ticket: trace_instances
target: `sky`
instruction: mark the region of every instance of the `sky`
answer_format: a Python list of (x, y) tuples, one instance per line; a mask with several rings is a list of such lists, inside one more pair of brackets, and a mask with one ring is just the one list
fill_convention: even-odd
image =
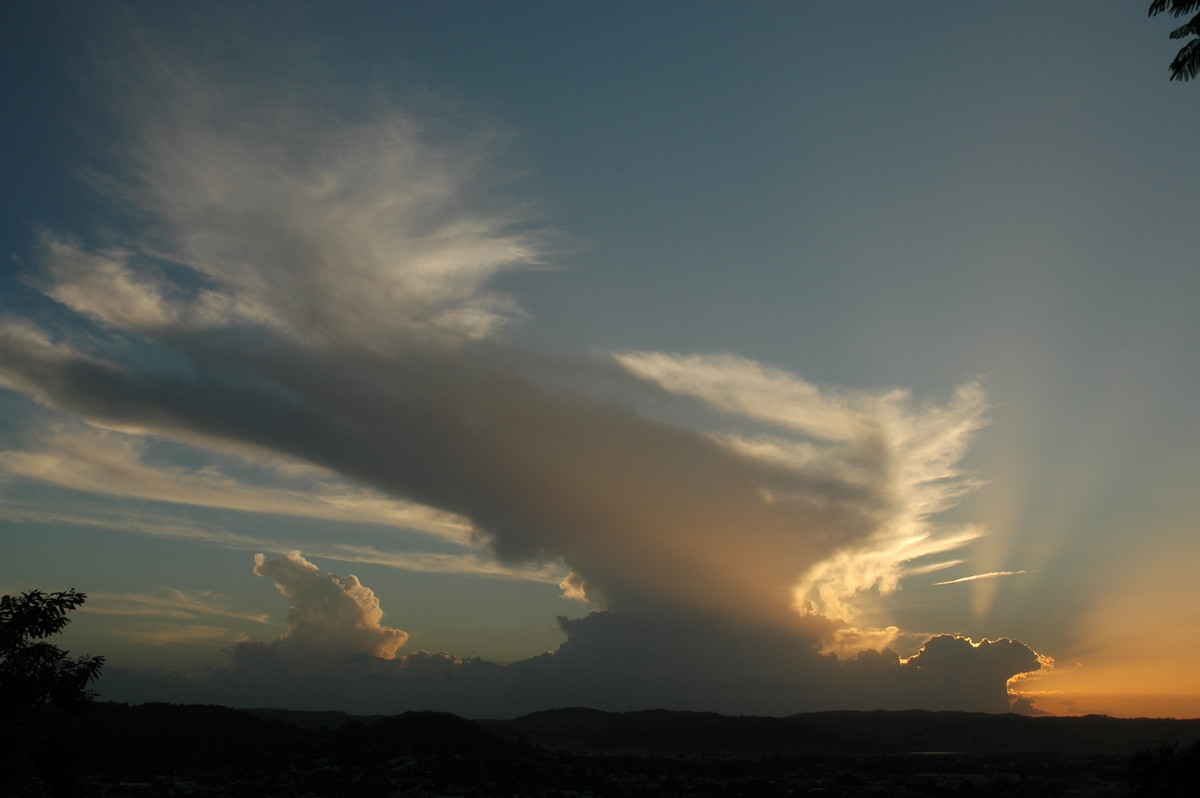
[(1134, 1), (959, 3), (255, 2), (21, 4), (4, 11), (0, 160), (0, 593), (77, 588), (89, 597), (58, 642), (73, 653), (105, 656), (100, 698), (389, 713), (424, 708), (495, 718), (560, 706), (685, 709), (772, 715), (831, 709), (930, 709), (1130, 716), (1200, 717), (1197, 487), (1200, 291), (1192, 221), (1200, 86), (1168, 81), (1174, 23)]

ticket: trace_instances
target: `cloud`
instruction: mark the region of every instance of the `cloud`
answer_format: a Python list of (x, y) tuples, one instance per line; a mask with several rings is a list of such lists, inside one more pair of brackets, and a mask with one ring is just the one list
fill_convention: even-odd
[(134, 253), (127, 249), (113, 248), (94, 253), (86, 252), (76, 241), (52, 237), (46, 230), (40, 233), (42, 261), (46, 266), (45, 294), (77, 312), (124, 329), (139, 330), (158, 329), (178, 320), (164, 295), (169, 285), (152, 274), (135, 272), (128, 264)]
[(185, 646), (193, 656), (195, 645), (226, 652), (240, 640), (248, 640), (246, 632), (229, 628), (229, 621), (242, 622), (234, 625), (247, 629), (273, 625), (269, 613), (245, 611), (235, 607), (229, 597), (208, 591), (192, 592), (169, 588), (159, 588), (151, 593), (110, 593), (89, 591), (87, 604), (80, 610), (87, 616), (107, 616), (103, 625), (92, 622), (89, 627), (101, 635), (143, 645), (169, 647)]
[(327, 651), (342, 653), (362, 653), (383, 659), (391, 659), (408, 640), (407, 632), (382, 625), (383, 612), (373, 591), (362, 585), (355, 576), (340, 577), (329, 574), (323, 575), (317, 567), (303, 558), (297, 550), (270, 560), (261, 554), (255, 556), (254, 573), (274, 580), (277, 589), (292, 602), (288, 620), (288, 630), (278, 642), (279, 646), (289, 649), (303, 649), (308, 653)]
[(249, 512), (387, 525), (419, 530), (459, 544), (470, 542), (470, 525), (465, 519), (407, 502), (397, 501), (328, 477), (313, 479), (313, 473), (290, 489), (266, 486), (223, 474), (217, 465), (198, 469), (148, 461), (146, 454), (150, 442), (142, 436), (127, 435), (108, 430), (58, 428), (41, 435), (33, 451), (0, 451), (0, 471), (75, 490), (117, 496)]
[(904, 666), (913, 677), (913, 694), (923, 707), (934, 709), (959, 709), (981, 704), (995, 706), (1002, 699), (1017, 707), (1029, 710), (1029, 706), (1012, 699), (1007, 689), (1009, 683), (1015, 678), (1052, 667), (1052, 660), (1038, 654), (1023, 643), (1005, 638), (977, 643), (959, 636), (940, 635), (927, 641), (917, 654), (903, 662)]
[[(908, 563), (961, 547), (982, 533), (970, 528), (947, 532), (934, 529), (927, 520), (950, 506), (979, 483), (956, 468), (973, 433), (982, 425), (987, 399), (979, 385), (971, 382), (959, 388), (951, 404), (913, 409), (908, 392), (898, 390), (882, 393), (824, 391), (795, 375), (735, 355), (675, 356), (649, 352), (632, 352), (615, 355), (625, 368), (673, 393), (695, 397), (720, 410), (807, 435), (807, 440), (721, 435), (716, 439), (743, 455), (868, 489), (888, 505), (864, 540), (814, 564), (796, 591), (799, 604), (810, 602), (821, 612), (849, 619), (854, 617), (853, 599), (859, 592), (876, 586), (885, 593), (896, 589), (902, 577), (929, 567)], [(781, 497), (766, 493), (773, 502)]]
[[(896, 491), (895, 473), (905, 471), (904, 454), (868, 441), (823, 455), (810, 465), (787, 466), (745, 454), (711, 436), (641, 417), (615, 404), (541, 388), (521, 374), (522, 353), (475, 347), (382, 359), (357, 353), (300, 352), (260, 331), (259, 348), (236, 347), (195, 377), (171, 372), (131, 371), (81, 353), (40, 386), (50, 404), (100, 423), (137, 426), (162, 437), (204, 437), (214, 450), (230, 439), (308, 461), (383, 492), (471, 520), (500, 558), (510, 561), (562, 558), (591, 598), (615, 609), (661, 604), (696, 605), (721, 614), (790, 616), (794, 587), (803, 575), (830, 557), (862, 549), (866, 556), (903, 561), (965, 543), (969, 535), (930, 536), (925, 526), (928, 502)], [(14, 371), (27, 361), (12, 346), (1, 370)], [(846, 584), (853, 591), (885, 581), (872, 575)], [(858, 455), (874, 446), (877, 459)]]
[(87, 605), (81, 611), (91, 614), (137, 616), (142, 615), (183, 619), (191, 619), (209, 616), (251, 621), (262, 624), (269, 623), (269, 615), (262, 613), (247, 613), (230, 608), (228, 597), (208, 592), (190, 594), (180, 590), (167, 588), (162, 590), (162, 595), (133, 594), (89, 593)]
[[(307, 464), (361, 494), (244, 487), (219, 469), (198, 473), (147, 461), (141, 441), (111, 433), (45, 437), (40, 451), (5, 453), (9, 472), (95, 493), (316, 517), (381, 520), (448, 535), (470, 526), (471, 543), (509, 571), (550, 577), (600, 612), (562, 624), (567, 640), (555, 654), (504, 667), (437, 654), (395, 655), (408, 635), (382, 624), (378, 600), (356, 578), (325, 575), (297, 553), (256, 560), (256, 573), (270, 578), (293, 603), (288, 633), (277, 642), (238, 647), (241, 675), (297, 666), (299, 649), (352, 657), (363, 674), (449, 674), (469, 695), (494, 697), (497, 683), (530, 705), (554, 696), (586, 700), (581, 673), (593, 674), (614, 704), (648, 700), (652, 692), (696, 701), (696, 686), (720, 680), (733, 707), (784, 695), (802, 705), (815, 684), (840, 700), (893, 700), (863, 684), (934, 683), (940, 676), (873, 651), (844, 662), (815, 652), (855, 618), (859, 594), (896, 591), (902, 578), (977, 537), (975, 528), (941, 529), (932, 520), (977, 483), (956, 467), (987, 408), (983, 389), (969, 381), (944, 404), (918, 403), (905, 391), (854, 392), (818, 387), (799, 376), (737, 356), (637, 352), (554, 358), (519, 349), (505, 338), (522, 309), (494, 285), (499, 274), (540, 266), (555, 237), (530, 225), (519, 202), (497, 202), (496, 135), (432, 128), (387, 102), (307, 95), (297, 84), (214, 83), (205, 72), (139, 40), (135, 84), (119, 87), (127, 130), (113, 190), (140, 216), (140, 226), (121, 240), (90, 245), (63, 234), (45, 233), (36, 287), (61, 305), (53, 327), (19, 317), (0, 323), (0, 384), (95, 427), (240, 457), (251, 454)], [(435, 554), (397, 555), (333, 543), (318, 548), (347, 557), (391, 557), (438, 567)], [(698, 404), (709, 410), (704, 426), (681, 423)]]
[(11, 523), (58, 524), (128, 533), (163, 539), (182, 539), (236, 549), (251, 550), (265, 547), (263, 538), (237, 534), (225, 529), (184, 521), (172, 515), (159, 514), (143, 510), (134, 515), (123, 509), (108, 507), (86, 502), (67, 507), (60, 506), (50, 507), (43, 503), (14, 501), (6, 498), (0, 501), (0, 519)]
[(496, 274), (539, 265), (546, 237), (524, 231), (526, 216), (517, 202), (488, 200), (492, 187), (505, 179), (491, 160), (504, 138), (497, 130), (427, 124), (380, 99), (355, 100), (340, 87), (329, 87), (305, 64), (309, 56), (293, 53), (290, 69), (242, 60), (218, 65), (195, 55), (195, 40), (164, 46), (162, 31), (139, 30), (135, 22), (103, 69), (119, 85), (112, 100), (121, 137), (122, 174), (95, 176), (107, 193), (156, 221), (137, 245), (109, 246), (90, 254), (65, 237), (43, 236), (45, 293), (96, 321), (161, 341), (181, 330), (196, 332), (245, 326), (262, 327), (305, 346), (389, 352), (401, 341), (432, 344), (487, 337), (521, 314), (514, 301), (487, 285)]
[(681, 613), (635, 614), (596, 612), (575, 620), (559, 619), (567, 640), (556, 650), (505, 665), (427, 650), (381, 657), (371, 653), (382, 635), (389, 647), (404, 633), (381, 626), (378, 601), (354, 578), (324, 575), (296, 551), (276, 559), (256, 558), (256, 572), (272, 577), (293, 603), (288, 633), (274, 642), (238, 642), (229, 666), (190, 676), (166, 676), (120, 670), (113, 681), (101, 683), (102, 695), (112, 700), (171, 694), (173, 700), (211, 701), (244, 706), (276, 705), (373, 713), (435, 708), (474, 717), (511, 716), (555, 706), (585, 705), (612, 710), (664, 708), (775, 715), (831, 709), (949, 709), (1002, 712), (1030, 708), (1008, 691), (1016, 676), (1046, 668), (1050, 662), (1020, 642), (1005, 639), (975, 643), (966, 638), (941, 634), (926, 640), (914, 656), (904, 659), (885, 646), (864, 649), (846, 660), (816, 651), (816, 643), (829, 631), (830, 621), (796, 616), (791, 629), (735, 623), (709, 615)]
[(1026, 574), (1026, 570), (1020, 570), (1016, 571), (1000, 571), (977, 574), (946, 581), (936, 582), (934, 586), (941, 586), (994, 578)]
[[(286, 549), (299, 543), (289, 536), (245, 535), (232, 532), (223, 524), (218, 526), (185, 520), (167, 513), (157, 513), (142, 509), (132, 515), (128, 509), (87, 502), (69, 503), (61, 501), (53, 508), (40, 503), (23, 502), (5, 497), (0, 499), (0, 520), (16, 524), (66, 525), (164, 539), (184, 540), (241, 550)], [(379, 544), (309, 541), (310, 550), (321, 557), (349, 563), (365, 563), (408, 571), (441, 574), (455, 574), (535, 582), (556, 585), (565, 580), (565, 569), (553, 562), (507, 565), (473, 548), (449, 553), (391, 549), (392, 541), (384, 539)]]
[(223, 647), (235, 642), (238, 637), (223, 627), (195, 624), (139, 624), (129, 629), (115, 630), (112, 634), (133, 642), (155, 646), (196, 645)]
[(324, 557), (346, 562), (380, 565), (401, 570), (426, 573), (459, 574), (558, 584), (565, 580), (563, 569), (553, 562), (518, 565), (505, 565), (492, 558), (473, 552), (463, 553), (411, 552), (384, 551), (371, 546), (336, 543), (321, 544), (320, 554)]
[[(147, 436), (61, 423), (35, 434), (24, 450), (0, 451), (0, 474), (101, 496), (336, 522), (384, 528), (364, 532), (360, 538), (377, 542), (305, 543), (322, 557), (429, 573), (464, 574), (556, 584), (563, 579), (564, 569), (555, 563), (505, 565), (486, 553), (465, 518), (392, 498), (349, 483), (321, 468), (260, 453), (228, 453), (201, 466), (185, 466), (169, 462), (173, 447)], [(135, 515), (81, 499), (61, 499), (54, 508), (20, 502), (11, 489), (0, 500), (0, 520), (92, 527), (162, 538), (182, 538), (242, 549), (288, 549), (301, 544), (294, 539), (238, 534), (224, 528), (213, 528), (197, 520), (185, 521), (165, 510), (155, 513), (142, 509)], [(451, 551), (413, 551), (412, 546), (432, 545), (444, 548), (449, 544)]]

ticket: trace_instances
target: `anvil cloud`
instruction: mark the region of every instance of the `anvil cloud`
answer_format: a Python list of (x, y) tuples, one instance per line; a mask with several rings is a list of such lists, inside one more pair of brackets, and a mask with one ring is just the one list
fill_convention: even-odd
[[(523, 315), (517, 299), (494, 286), (503, 273), (538, 268), (552, 255), (555, 237), (496, 197), (491, 135), (440, 136), (398, 108), (382, 101), (330, 114), (319, 98), (281, 91), (273, 101), (198, 78), (180, 63), (169, 80), (124, 105), (126, 136), (111, 186), (143, 223), (135, 234), (90, 244), (58, 230), (42, 232), (40, 263), (28, 282), (61, 307), (60, 320), (10, 316), (0, 327), (0, 384), (106, 433), (45, 433), (40, 440), (119, 452), (106, 462), (139, 463), (126, 440), (163, 440), (224, 456), (301, 463), (392, 502), (392, 521), (452, 540), (509, 568), (561, 564), (563, 591), (592, 605), (594, 614), (561, 624), (568, 641), (555, 653), (502, 667), (425, 653), (398, 655), (408, 633), (382, 624), (379, 601), (353, 577), (326, 577), (298, 554), (258, 558), (255, 573), (272, 578), (294, 605), (288, 633), (275, 644), (239, 646), (236, 665), (212, 684), (304, 682), (302, 694), (319, 689), (297, 652), (326, 652), (328, 666), (359, 676), (392, 674), (397, 708), (426, 681), (412, 674), (448, 670), (464, 686), (444, 704), (462, 711), (516, 711), (567, 699), (614, 705), (691, 703), (695, 685), (738, 685), (711, 699), (720, 709), (763, 708), (770, 693), (793, 709), (812, 705), (814, 693), (883, 705), (1006, 709), (1008, 678), (1041, 667), (1037, 654), (1012, 640), (973, 646), (957, 637), (936, 638), (911, 660), (871, 650), (843, 662), (817, 652), (857, 623), (855, 598), (867, 591), (895, 591), (902, 577), (980, 534), (972, 528), (939, 528), (932, 519), (974, 485), (956, 466), (987, 407), (982, 389), (969, 381), (944, 405), (918, 404), (902, 389), (873, 393), (822, 389), (793, 374), (730, 354), (690, 355), (636, 351), (553, 357), (514, 346), (505, 334)], [(174, 469), (158, 480), (66, 467), (46, 449), (4, 454), (9, 472), (94, 491), (245, 508), (302, 515), (304, 500), (290, 492), (240, 491), (227, 481)], [(520, 699), (473, 705), (464, 697), (502, 694)], [(311, 517), (336, 517), (327, 504)]]

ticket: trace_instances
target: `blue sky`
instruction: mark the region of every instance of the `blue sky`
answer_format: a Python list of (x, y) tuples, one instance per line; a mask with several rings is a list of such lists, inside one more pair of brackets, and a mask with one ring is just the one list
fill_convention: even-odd
[[(408, 708), (422, 656), (471, 685), (434, 708), (512, 713), (568, 700), (634, 709), (644, 703), (779, 714), (813, 708), (811, 684), (850, 706), (856, 667), (893, 691), (862, 699), (886, 707), (933, 704), (907, 662), (857, 653), (882, 649), (908, 659), (939, 634), (1018, 641), (1007, 648), (969, 647), (961, 662), (988, 677), (956, 707), (1006, 709), (1005, 680), (1054, 659), (1014, 685), (1026, 710), (1195, 715), (1196, 602), (1186, 589), (1196, 555), (1197, 272), (1191, 235), (1196, 87), (1168, 81), (1171, 19), (1147, 19), (1141, 3), (529, 3), (437, 3), (73, 4), (10, 11), (4, 44), (2, 351), (0, 584), (6, 592), (74, 586), (91, 595), (65, 642), (109, 658), (106, 697), (193, 699), (170, 670), (210, 668), (206, 699), (358, 708), (356, 695), (321, 695), (295, 663), (385, 651), (399, 686), (388, 707)], [(663, 686), (717, 679), (792, 685), (775, 701), (734, 689), (706, 708)], [(622, 662), (663, 664), (644, 695), (622, 688)], [(788, 650), (792, 675), (763, 671), (764, 657)], [(296, 692), (254, 695), (266, 672)], [(310, 613), (321, 601), (350, 602), (336, 619)]]

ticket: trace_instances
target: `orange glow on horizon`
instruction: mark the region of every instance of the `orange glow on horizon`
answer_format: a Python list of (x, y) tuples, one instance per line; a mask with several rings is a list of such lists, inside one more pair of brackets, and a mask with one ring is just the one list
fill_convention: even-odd
[(1200, 717), (1200, 694), (1189, 695), (1110, 692), (1063, 691), (1014, 691), (1019, 697), (1029, 700), (1037, 711), (1056, 716), (1106, 715), (1114, 717), (1133, 718), (1141, 717), (1191, 719)]
[(1101, 714), (1119, 717), (1149, 717), (1200, 718), (1200, 694), (1197, 690), (1194, 669), (1189, 658), (1167, 657), (1136, 659), (1127, 651), (1125, 659), (1119, 659), (1111, 649), (1097, 651), (1081, 664), (1059, 665), (1048, 671), (1021, 677), (1009, 686), (1013, 694), (1030, 701), (1036, 710), (1055, 715), (1076, 715)]

